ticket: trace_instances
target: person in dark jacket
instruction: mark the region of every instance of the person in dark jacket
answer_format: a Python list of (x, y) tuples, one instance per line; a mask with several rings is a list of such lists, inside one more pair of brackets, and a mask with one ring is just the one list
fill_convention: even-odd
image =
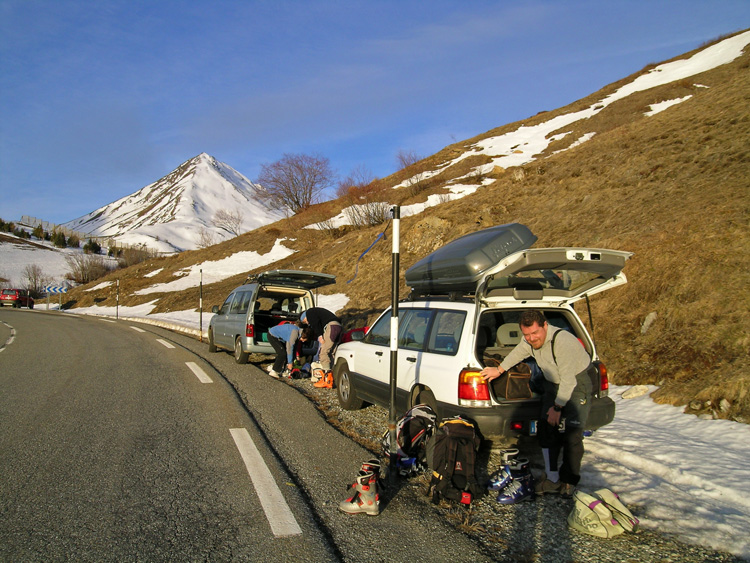
[(312, 329), (312, 333), (317, 337), (320, 344), (319, 353), (319, 362), (324, 373), (323, 377), (314, 385), (317, 387), (333, 388), (333, 378), (331, 368), (334, 348), (341, 336), (342, 332), (341, 320), (333, 312), (321, 307), (313, 307), (303, 312), (300, 317), (300, 323), (305, 323)]

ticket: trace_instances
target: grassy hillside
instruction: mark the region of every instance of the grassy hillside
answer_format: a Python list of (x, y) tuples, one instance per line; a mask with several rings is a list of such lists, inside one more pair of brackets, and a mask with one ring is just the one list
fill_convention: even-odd
[[(688, 412), (716, 412), (722, 417), (750, 421), (750, 224), (750, 52), (739, 59), (703, 74), (632, 95), (609, 106), (595, 116), (573, 125), (573, 133), (554, 143), (529, 165), (492, 172), (492, 182), (466, 198), (442, 204), (401, 221), (401, 271), (433, 250), (463, 234), (494, 225), (516, 221), (528, 225), (539, 238), (535, 246), (589, 246), (627, 250), (636, 253), (625, 268), (629, 284), (592, 298), (593, 333), (614, 384), (650, 383), (662, 386), (653, 396), (659, 401), (687, 406)], [(192, 264), (221, 258), (242, 250), (268, 251), (278, 237), (286, 237), (285, 245), (299, 252), (262, 270), (278, 267), (316, 270), (337, 274), (338, 283), (325, 289), (326, 293), (345, 293), (351, 298), (343, 316), (348, 327), (371, 321), (390, 302), (391, 232), (360, 261), (358, 277), (351, 283), (357, 258), (386, 226), (355, 230), (349, 226), (328, 233), (302, 227), (337, 214), (348, 202), (339, 199), (213, 247), (143, 264), (116, 273), (121, 280), (121, 305), (152, 301), (155, 295), (129, 296), (137, 289), (172, 280), (174, 272)], [(484, 157), (472, 157), (414, 188), (390, 189), (418, 170), (435, 170), (480, 139), (519, 127), (511, 124), (446, 148), (409, 169), (381, 180), (368, 196), (403, 205), (424, 201), (429, 194), (444, 192), (445, 181), (464, 174)], [(565, 108), (531, 117), (522, 124), (529, 125), (591, 105), (635, 77), (630, 77)], [(160, 296), (157, 311), (182, 310), (196, 307), (196, 289)], [(221, 303), (228, 292), (246, 278), (244, 274), (203, 288), (205, 308)], [(71, 305), (115, 304), (110, 291), (92, 292), (77, 290), (70, 293)], [(649, 104), (688, 96), (692, 98), (653, 116), (644, 116)], [(556, 154), (587, 131), (597, 133), (589, 142)], [(655, 312), (656, 318), (645, 333), (642, 329), (645, 318)], [(152, 278), (142, 276), (158, 268), (164, 269)], [(578, 313), (587, 320), (585, 304)]]

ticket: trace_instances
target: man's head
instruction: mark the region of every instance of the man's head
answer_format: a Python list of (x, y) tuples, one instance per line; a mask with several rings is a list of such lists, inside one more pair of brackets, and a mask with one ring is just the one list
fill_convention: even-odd
[(545, 316), (541, 311), (535, 310), (527, 310), (522, 313), (519, 320), (521, 331), (526, 341), (535, 349), (541, 348), (545, 342), (548, 329), (548, 325)]

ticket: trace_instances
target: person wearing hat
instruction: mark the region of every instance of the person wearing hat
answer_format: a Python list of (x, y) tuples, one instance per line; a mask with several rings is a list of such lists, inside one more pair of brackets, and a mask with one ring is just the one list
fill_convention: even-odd
[(340, 338), (342, 331), (341, 321), (333, 312), (321, 307), (312, 307), (303, 312), (300, 317), (300, 322), (305, 323), (312, 329), (312, 333), (318, 340), (320, 345), (319, 352), (319, 363), (324, 374), (321, 379), (314, 384), (316, 387), (329, 388), (333, 388), (333, 377), (331, 369), (333, 353), (334, 349)]

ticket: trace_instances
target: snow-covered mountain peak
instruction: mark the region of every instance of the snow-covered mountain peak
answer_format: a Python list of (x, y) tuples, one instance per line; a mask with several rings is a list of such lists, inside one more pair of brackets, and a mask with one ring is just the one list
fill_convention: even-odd
[(95, 236), (111, 237), (122, 243), (144, 245), (162, 252), (171, 252), (194, 249), (200, 245), (202, 236), (207, 232), (217, 242), (235, 235), (216, 226), (214, 218), (220, 210), (241, 217), (241, 230), (245, 232), (279, 220), (284, 214), (267, 206), (264, 189), (226, 164), (205, 153), (201, 153), (182, 164), (159, 180), (126, 197), (98, 209), (64, 225), (68, 228)]

